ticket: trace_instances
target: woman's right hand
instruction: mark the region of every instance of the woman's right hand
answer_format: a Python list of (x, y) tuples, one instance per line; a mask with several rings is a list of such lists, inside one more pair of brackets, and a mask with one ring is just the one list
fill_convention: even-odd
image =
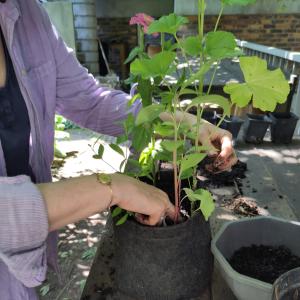
[(167, 216), (174, 220), (175, 213), (175, 209), (169, 200), (167, 194), (161, 190), (157, 188), (125, 175), (117, 173), (112, 174), (112, 184), (113, 198), (112, 205), (117, 205), (126, 210), (136, 213), (136, 217), (138, 221), (146, 225), (155, 225), (161, 222), (162, 219)]

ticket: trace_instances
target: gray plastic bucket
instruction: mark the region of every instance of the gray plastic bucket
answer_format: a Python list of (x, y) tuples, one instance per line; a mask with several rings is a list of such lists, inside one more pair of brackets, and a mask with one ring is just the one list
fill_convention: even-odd
[(267, 283), (241, 274), (235, 271), (230, 265), (228, 261), (235, 251), (242, 247), (247, 247), (253, 244), (260, 245), (279, 246), (284, 245), (291, 250), (293, 254), (300, 256), (300, 223), (286, 220), (274, 217), (257, 217), (255, 218), (246, 218), (241, 220), (225, 223), (212, 241), (212, 251), (215, 258), (217, 270), (220, 271), (223, 277), (235, 295), (240, 300), (270, 300), (272, 296), (272, 285)]

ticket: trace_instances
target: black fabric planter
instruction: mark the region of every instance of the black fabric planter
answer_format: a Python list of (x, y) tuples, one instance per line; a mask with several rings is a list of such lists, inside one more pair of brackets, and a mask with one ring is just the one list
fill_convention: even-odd
[(120, 295), (124, 295), (124, 299), (128, 297), (131, 299), (142, 300), (177, 300), (200, 299), (201, 296), (210, 285), (211, 281), (212, 267), (212, 255), (210, 251), (210, 247), (211, 237), (209, 223), (205, 221), (202, 215), (198, 214), (186, 222), (174, 226), (164, 227), (149, 227), (141, 225), (131, 219), (121, 226), (114, 226), (115, 246), (115, 264), (116, 268), (115, 281), (115, 287), (118, 291)]
[(290, 112), (291, 113), (270, 113), (269, 116), (272, 121), (271, 130), (271, 138), (272, 142), (277, 143), (281, 143), (286, 144), (291, 143), (296, 126), (299, 119), (296, 115)]
[[(222, 128), (232, 133), (233, 139), (235, 139), (237, 138), (242, 125), (244, 121), (240, 118), (236, 116), (233, 116), (229, 117), (225, 117), (223, 121), (220, 125), (220, 128)], [(222, 116), (218, 116), (218, 120), (220, 120)]]
[(245, 142), (258, 144), (262, 143), (267, 130), (269, 126), (272, 122), (271, 119), (264, 115), (247, 114), (247, 117), (244, 124), (244, 138)]

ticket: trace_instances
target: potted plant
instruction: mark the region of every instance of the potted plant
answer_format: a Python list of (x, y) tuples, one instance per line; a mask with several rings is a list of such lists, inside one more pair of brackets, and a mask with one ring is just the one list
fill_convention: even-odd
[[(131, 212), (124, 211), (117, 207), (113, 209), (112, 216), (116, 219), (114, 229), (116, 270), (115, 279), (115, 287), (122, 296), (132, 299), (199, 299), (208, 299), (212, 269), (212, 258), (210, 250), (211, 235), (208, 220), (214, 209), (214, 202), (211, 194), (206, 190), (197, 188), (197, 166), (207, 155), (210, 149), (199, 144), (199, 135), (203, 121), (203, 111), (207, 104), (218, 105), (223, 112), (220, 123), (230, 114), (232, 103), (242, 107), (253, 101), (253, 105), (262, 109), (272, 111), (278, 102), (283, 102), (289, 90), (289, 86), (280, 70), (268, 71), (265, 61), (257, 57), (244, 57), (237, 47), (235, 37), (231, 33), (217, 30), (224, 6), (233, 4), (244, 5), (254, 2), (253, 0), (221, 0), (222, 8), (213, 32), (204, 33), (206, 0), (198, 0), (198, 13), (199, 27), (197, 35), (180, 40), (177, 35), (178, 28), (189, 22), (187, 18), (171, 14), (147, 24), (147, 34), (160, 33), (162, 51), (150, 58), (145, 51), (143, 38), (145, 23), (141, 22), (138, 26), (139, 36), (139, 45), (129, 55), (127, 62), (131, 62), (130, 68), (131, 74), (129, 82), (138, 82), (137, 91), (130, 102), (142, 100), (143, 107), (135, 119), (131, 114), (124, 123), (124, 135), (117, 138), (117, 143), (109, 145), (124, 157), (120, 170), (127, 164), (127, 174), (137, 177), (165, 190), (176, 207), (175, 220), (164, 220), (163, 226), (153, 227), (144, 226), (136, 222)], [(224, 91), (230, 95), (230, 99), (210, 93), (210, 88), (204, 93), (204, 77), (211, 68), (216, 69), (222, 59), (235, 57), (240, 56), (240, 64), (245, 77), (245, 83), (226, 84)], [(186, 60), (186, 66), (175, 84), (169, 83), (165, 78), (175, 72), (180, 62), (178, 56)], [(131, 158), (120, 148), (119, 144), (132, 139), (132, 146), (138, 154), (138, 159)], [(184, 116), (192, 107), (196, 108), (196, 122), (192, 124), (186, 122)], [(189, 57), (200, 58), (201, 62), (197, 71), (193, 72), (189, 64)], [(180, 99), (186, 94), (193, 94), (193, 99), (187, 107), (180, 107)], [(173, 35), (176, 44), (165, 41), (164, 34)], [(102, 158), (104, 147), (100, 144), (96, 158)], [(269, 93), (269, 102), (260, 101), (262, 94)]]

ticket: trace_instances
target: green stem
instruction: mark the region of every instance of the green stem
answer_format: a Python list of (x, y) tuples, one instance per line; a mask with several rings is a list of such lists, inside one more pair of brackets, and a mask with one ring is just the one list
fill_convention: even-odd
[(165, 34), (163, 33), (161, 33), (161, 46), (162, 52), (164, 50), (165, 40)]
[(141, 25), (138, 25), (138, 43), (141, 50), (144, 51), (144, 33)]
[(211, 90), (212, 86), (216, 73), (218, 65), (218, 63), (217, 63), (214, 69), (213, 73), (209, 86), (207, 93), (207, 95), (209, 95)]
[[(177, 149), (176, 146), (173, 152), (173, 158), (174, 184), (175, 204), (175, 224), (178, 222), (180, 210), (179, 188), (180, 184), (180, 180), (178, 177), (177, 158)], [(174, 114), (174, 137), (175, 145), (178, 139), (178, 130), (176, 121), (176, 117)], [(177, 106), (177, 97), (175, 97), (174, 100), (174, 108), (178, 107)], [(176, 111), (173, 113), (176, 114)]]
[(219, 13), (217, 21), (215, 25), (214, 32), (216, 32), (220, 21), (221, 17), (223, 13), (224, 8), (224, 4), (222, 3), (221, 9)]

